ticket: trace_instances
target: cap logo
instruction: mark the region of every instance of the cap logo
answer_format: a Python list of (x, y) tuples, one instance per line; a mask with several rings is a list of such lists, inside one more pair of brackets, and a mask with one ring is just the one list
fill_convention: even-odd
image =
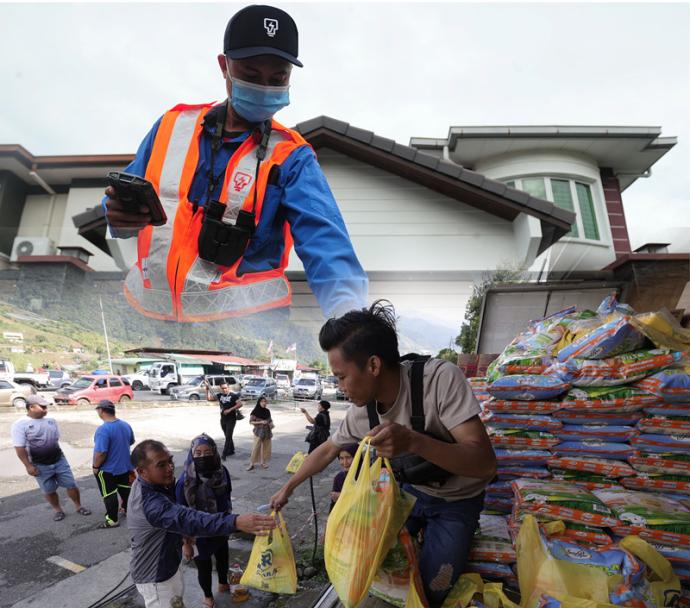
[(273, 38), (278, 30), (279, 28), (279, 24), (277, 20), (272, 18), (264, 18), (264, 27), (268, 36)]

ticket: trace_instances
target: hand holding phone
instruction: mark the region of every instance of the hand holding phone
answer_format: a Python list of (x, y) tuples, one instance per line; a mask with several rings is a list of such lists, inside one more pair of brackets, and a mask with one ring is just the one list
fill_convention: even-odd
[(107, 177), (109, 185), (105, 192), (108, 197), (106, 204), (108, 222), (112, 227), (137, 229), (150, 225), (159, 226), (167, 223), (167, 217), (160, 201), (151, 183), (144, 179), (134, 175), (118, 172), (110, 172)]

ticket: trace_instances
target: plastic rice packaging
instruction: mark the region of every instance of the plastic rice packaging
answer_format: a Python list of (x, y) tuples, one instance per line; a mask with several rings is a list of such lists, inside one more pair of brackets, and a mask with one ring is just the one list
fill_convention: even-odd
[(621, 480), (621, 485), (629, 489), (637, 490), (654, 491), (673, 493), (686, 493), (690, 492), (690, 477), (685, 475), (680, 475), (664, 473), (643, 473), (636, 477), (632, 477)]
[(551, 433), (519, 429), (499, 428), (488, 426), (487, 431), (492, 443), (495, 447), (514, 448), (526, 447), (527, 448), (543, 448), (547, 449), (559, 443), (560, 439)]
[(489, 393), (497, 399), (532, 401), (546, 400), (557, 397), (570, 389), (571, 385), (554, 376), (534, 375), (515, 375), (500, 378), (491, 384), (488, 389)]
[(531, 478), (536, 479), (548, 479), (552, 476), (550, 471), (546, 467), (532, 466), (525, 466), (507, 465), (499, 463), (497, 470), (497, 475), (499, 479)]
[(569, 457), (553, 458), (548, 461), (549, 468), (556, 469), (578, 471), (592, 473), (606, 477), (615, 478), (635, 476), (636, 472), (633, 468), (624, 462), (595, 458), (587, 458), (575, 456)]
[(595, 439), (600, 439), (605, 441), (618, 443), (627, 441), (638, 433), (634, 427), (625, 426), (603, 425), (574, 425), (568, 424), (561, 429), (554, 432), (562, 441), (577, 441)]
[(679, 435), (690, 435), (690, 418), (681, 420), (665, 417), (657, 416), (643, 419), (638, 423), (637, 427), (642, 433)]
[(642, 414), (635, 412), (626, 413), (606, 412), (580, 412), (565, 410), (555, 413), (554, 417), (560, 420), (565, 424), (583, 425), (587, 424), (598, 425), (625, 426), (633, 426), (642, 419)]
[(475, 540), (472, 544), (468, 558), (471, 561), (495, 562), (502, 563), (515, 563), (516, 559), (516, 555), (511, 542), (504, 542), (484, 540)]
[(490, 510), (506, 515), (511, 513), (513, 505), (513, 498), (486, 495), (484, 502), (484, 509)]
[(637, 534), (649, 542), (656, 542), (686, 547), (690, 547), (690, 509), (683, 506), (680, 502), (661, 495), (618, 488), (602, 489), (591, 492), (611, 509), (619, 520), (620, 524), (616, 526), (611, 526), (614, 532), (620, 535)]
[(517, 578), (511, 567), (505, 564), (489, 562), (480, 562), (470, 561), (466, 563), (465, 572), (480, 574), (483, 579), (500, 581), (514, 585), (517, 585)]
[(543, 450), (530, 449), (528, 450), (504, 449), (496, 449), (495, 453), (499, 468), (509, 465), (545, 466), (551, 457), (551, 452)]
[(494, 413), (491, 420), (491, 425), (496, 428), (502, 428), (519, 429), (551, 432), (560, 429), (563, 425), (560, 421), (549, 416), (539, 415), (511, 414)]
[(564, 363), (560, 363), (548, 369), (545, 373), (560, 373), (576, 387), (589, 386), (595, 387), (614, 386), (633, 382), (672, 365), (682, 359), (683, 353), (669, 351), (665, 349), (654, 349), (631, 352), (607, 359), (570, 359)]
[(642, 434), (631, 439), (631, 443), (637, 450), (651, 452), (665, 452), (685, 454), (690, 454), (690, 436), (676, 435), (650, 434)]
[(665, 453), (637, 452), (629, 458), (629, 462), (636, 470), (645, 472), (673, 474), (690, 475), (690, 455), (677, 454), (669, 452)]
[(570, 456), (575, 455), (583, 457), (604, 458), (620, 460), (627, 460), (627, 458), (634, 454), (634, 449), (629, 445), (622, 443), (605, 442), (600, 440), (584, 440), (582, 441), (569, 441), (558, 444), (552, 448), (553, 454), (557, 456)]
[(646, 407), (644, 409), (645, 414), (652, 416), (662, 416), (669, 417), (669, 419), (686, 419), (690, 420), (690, 404), (675, 404), (672, 403), (668, 404), (658, 404), (654, 406)]
[(512, 497), (513, 493), (512, 489), (511, 480), (500, 480), (493, 482), (486, 487), (486, 494), (491, 496), (502, 497)]
[(572, 358), (591, 359), (603, 359), (640, 349), (644, 343), (646, 338), (631, 322), (631, 316), (624, 316), (612, 320), (597, 328), (572, 342), (571, 344), (560, 350), (557, 356), (559, 361), (564, 362)]
[(640, 389), (629, 387), (589, 387), (587, 388), (575, 388), (571, 390), (562, 399), (563, 409), (577, 411), (614, 412), (618, 413), (638, 411), (645, 406), (653, 405), (660, 402), (660, 398)]
[(661, 555), (674, 564), (679, 564), (690, 565), (690, 548), (681, 547), (672, 545), (666, 545), (658, 543), (650, 543)]
[(589, 490), (596, 489), (600, 489), (613, 486), (618, 484), (618, 479), (581, 471), (566, 470), (556, 469), (552, 469), (553, 481), (572, 483)]
[(671, 367), (656, 373), (635, 383), (635, 387), (642, 389), (659, 397), (666, 403), (690, 403), (690, 364), (682, 367)]
[(473, 538), (481, 540), (490, 540), (502, 542), (511, 542), (512, 540), (508, 526), (508, 521), (506, 517), (502, 516), (490, 515), (481, 512), (478, 527)]
[(516, 510), (542, 516), (551, 519), (569, 521), (597, 527), (608, 527), (620, 524), (612, 511), (591, 492), (572, 484), (546, 481), (519, 479), (512, 482), (516, 500)]
[(487, 370), (487, 379), (492, 382), (503, 376), (521, 374), (542, 374), (554, 361), (553, 357), (543, 354), (542, 352), (530, 353), (519, 351), (514, 352), (506, 352), (502, 354), (490, 364)]
[(498, 413), (529, 414), (550, 414), (559, 410), (563, 407), (561, 403), (556, 401), (527, 401), (505, 400), (491, 399), (485, 403), (485, 407), (493, 412)]

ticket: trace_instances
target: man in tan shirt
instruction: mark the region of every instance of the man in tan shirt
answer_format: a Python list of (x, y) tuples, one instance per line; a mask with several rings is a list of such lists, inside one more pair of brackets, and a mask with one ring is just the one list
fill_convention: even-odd
[[(459, 368), (449, 362), (431, 359), (424, 365), (423, 382), (424, 433), (413, 431), (411, 421), (412, 408), (410, 362), (400, 362), (394, 312), (391, 306), (379, 300), (367, 310), (352, 311), (337, 319), (330, 319), (321, 329), (319, 339), (321, 347), (327, 352), (330, 366), (340, 385), (353, 403), (337, 432), (308, 456), (299, 470), (271, 500), (274, 509), (282, 508), (296, 487), (309, 477), (321, 471), (336, 458), (341, 447), (370, 435), (379, 455), (390, 458), (404, 454), (414, 454), (448, 472), (445, 481), (404, 484), (404, 489), (418, 498), (406, 526), (413, 535), (424, 531), (420, 567), (426, 598), (432, 608), (441, 605), (463, 570), (483, 505), (484, 489), (495, 474), (496, 466), (495, 456), (483, 424), (479, 418), (480, 408)], [(371, 430), (367, 408), (373, 402), (380, 422)]]

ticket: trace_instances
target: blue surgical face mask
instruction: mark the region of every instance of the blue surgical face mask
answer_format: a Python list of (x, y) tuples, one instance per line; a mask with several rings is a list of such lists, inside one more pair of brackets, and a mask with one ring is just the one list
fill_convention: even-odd
[(251, 83), (231, 77), (232, 86), (230, 103), (239, 116), (251, 123), (260, 123), (270, 118), (281, 109), (289, 105), (289, 86), (264, 86)]

